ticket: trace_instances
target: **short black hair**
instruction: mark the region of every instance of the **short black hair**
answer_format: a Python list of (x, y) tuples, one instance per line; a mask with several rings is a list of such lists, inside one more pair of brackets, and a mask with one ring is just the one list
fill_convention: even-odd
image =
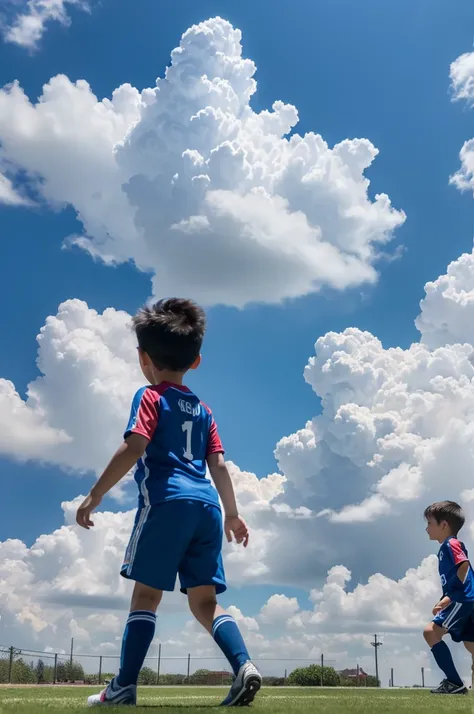
[(161, 300), (150, 306), (141, 307), (133, 319), (133, 326), (137, 337), (139, 348), (148, 354), (157, 369), (184, 372), (192, 366), (200, 353), (206, 326), (206, 318), (203, 309), (190, 299), (169, 298)]
[(434, 518), (439, 525), (443, 521), (447, 522), (454, 535), (457, 535), (465, 523), (465, 516), (460, 505), (452, 501), (444, 501), (440, 502), (436, 502), (425, 509), (424, 515), (425, 519)]

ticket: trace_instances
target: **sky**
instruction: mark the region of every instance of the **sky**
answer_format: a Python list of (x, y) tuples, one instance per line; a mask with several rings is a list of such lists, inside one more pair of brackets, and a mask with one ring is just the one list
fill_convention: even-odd
[[(422, 512), (430, 500), (460, 499), (469, 518), (462, 535), (468, 547), (474, 533), (472, 467), (474, 257), (472, 253), (474, 166), (474, 9), (468, 1), (295, 0), (290, 11), (282, 3), (176, 2), (168, 8), (152, 1), (30, 2), (4, 5), (0, 51), (0, 213), (2, 239), (0, 293), (5, 308), (0, 314), (0, 481), (2, 504), (0, 527), (0, 644), (66, 651), (73, 635), (78, 652), (117, 653), (130, 590), (117, 574), (133, 518), (134, 486), (129, 482), (105, 499), (94, 533), (79, 533), (73, 523), (74, 509), (119, 443), (132, 395), (142, 384), (128, 318), (147, 300), (172, 294), (192, 296), (206, 307), (209, 323), (201, 367), (187, 382), (212, 408), (224, 443), (238, 498), (254, 537), (247, 553), (225, 547), (230, 588), (222, 601), (238, 619), (263, 670), (274, 673), (322, 654), (339, 668), (359, 664), (373, 672), (372, 634), (383, 635), (382, 680), (386, 685), (392, 666), (400, 683), (413, 684), (413, 671), (424, 666), (433, 685), (439, 676), (420, 635), (438, 594), (435, 549), (425, 536)], [(173, 656), (192, 650), (199, 657), (215, 655), (214, 647), (190, 620), (179, 594), (167, 598), (156, 641)], [(465, 676), (470, 664), (459, 651), (456, 655)]]

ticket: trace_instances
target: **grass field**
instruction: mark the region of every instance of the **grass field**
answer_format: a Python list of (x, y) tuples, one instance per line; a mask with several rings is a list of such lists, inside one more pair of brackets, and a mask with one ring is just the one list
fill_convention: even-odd
[[(419, 714), (435, 710), (442, 714), (474, 712), (474, 699), (470, 696), (434, 697), (427, 691), (395, 690), (372, 690), (300, 688), (273, 688), (262, 691), (252, 708), (256, 712), (273, 712), (277, 714), (315, 712), (323, 714)], [(33, 688), (0, 688), (0, 714), (28, 714), (54, 712), (76, 712), (85, 711), (86, 696), (99, 690), (83, 687)], [(149, 714), (150, 710), (175, 714), (190, 714), (190, 711), (205, 712), (217, 707), (228, 690), (217, 688), (141, 688), (139, 698), (139, 705), (134, 711)], [(124, 710), (120, 708), (109, 708), (111, 712)]]

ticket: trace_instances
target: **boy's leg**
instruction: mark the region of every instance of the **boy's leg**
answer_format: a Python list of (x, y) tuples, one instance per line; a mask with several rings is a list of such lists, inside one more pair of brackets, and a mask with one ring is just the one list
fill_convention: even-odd
[(154, 635), (155, 627), (155, 613), (162, 597), (163, 590), (173, 591), (179, 566), (191, 538), (200, 515), (199, 509), (192, 503), (186, 507), (186, 502), (177, 500), (164, 502), (153, 506), (146, 506), (138, 512), (134, 529), (121, 571), (122, 575), (135, 581), (130, 614), (124, 634), (120, 670), (117, 680), (120, 686), (136, 685), (139, 673)]
[(132, 598), (130, 613), (126, 624), (122, 642), (121, 660), (119, 673), (100, 694), (93, 695), (88, 698), (88, 706), (113, 705), (132, 705), (136, 704), (137, 681), (147, 653), (154, 636), (156, 619), (155, 613), (162, 597), (162, 591), (147, 586), (136, 582)]
[(162, 591), (147, 586), (137, 582), (133, 592), (129, 617), (126, 624), (122, 642), (120, 669), (117, 679), (117, 684), (121, 687), (137, 684), (139, 674), (154, 636), (156, 620), (156, 610), (162, 599)]
[(201, 586), (187, 589), (189, 605), (192, 613), (200, 623), (213, 637), (232, 667), (236, 676), (240, 669), (250, 658), (242, 636), (235, 620), (217, 603), (215, 586)]
[(228, 660), (235, 674), (235, 679), (227, 696), (221, 704), (223, 706), (242, 706), (250, 704), (254, 699), (262, 684), (262, 677), (251, 660), (236, 621), (217, 604), (215, 586), (196, 586), (187, 590), (190, 608), (196, 618), (210, 633)]
[(262, 677), (251, 660), (236, 621), (217, 604), (216, 595), (225, 591), (226, 587), (221, 552), (223, 535), (221, 511), (214, 506), (200, 503), (200, 518), (188, 547), (180, 565), (179, 572), (182, 591), (187, 593), (191, 610), (197, 619), (213, 637), (228, 660), (235, 674), (235, 678), (229, 693), (222, 706), (243, 706), (251, 703), (261, 686)]
[(443, 641), (443, 637), (447, 634), (447, 630), (439, 626), (431, 621), (426, 627), (424, 631), (424, 637), (430, 648), (436, 662), (445, 675), (447, 681), (454, 685), (460, 687), (464, 686), (455, 666), (449, 647)]
[(471, 655), (472, 657), (472, 681), (471, 679), (472, 692), (474, 695), (474, 642), (470, 642), (464, 641), (464, 645), (465, 647)]

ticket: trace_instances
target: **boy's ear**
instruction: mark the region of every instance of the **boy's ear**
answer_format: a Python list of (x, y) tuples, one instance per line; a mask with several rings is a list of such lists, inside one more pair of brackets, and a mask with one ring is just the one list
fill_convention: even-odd
[(191, 364), (190, 370), (195, 370), (200, 366), (202, 359), (201, 355), (198, 355), (198, 356), (192, 365)]
[(141, 347), (137, 347), (137, 349), (139, 356), (140, 363), (144, 366), (147, 366), (150, 362), (151, 361), (148, 355)]

